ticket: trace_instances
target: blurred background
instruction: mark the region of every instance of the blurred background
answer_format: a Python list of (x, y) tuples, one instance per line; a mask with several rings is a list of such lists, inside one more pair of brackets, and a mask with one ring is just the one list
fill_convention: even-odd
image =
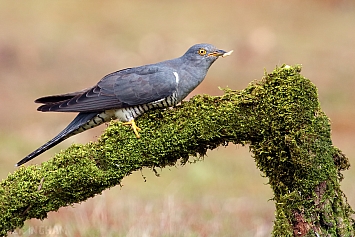
[[(32, 101), (42, 96), (79, 90), (96, 84), (104, 75), (123, 68), (152, 63), (181, 56), (192, 44), (204, 42), (211, 43), (224, 50), (235, 50), (231, 56), (217, 61), (211, 68), (205, 80), (190, 96), (203, 93), (214, 95), (222, 95), (218, 87), (228, 87), (239, 90), (246, 87), (250, 81), (261, 78), (265, 70), (270, 72), (279, 64), (303, 64), (302, 74), (311, 80), (317, 87), (322, 108), (331, 119), (333, 141), (350, 159), (353, 164), (355, 160), (355, 105), (355, 4), (353, 0), (275, 1), (250, 0), (228, 1), (212, 1), (208, 0), (190, 1), (14, 1), (1, 0), (0, 5), (0, 162), (0, 175), (2, 179), (15, 170), (14, 164), (55, 135), (73, 119), (74, 114), (41, 113), (36, 111), (37, 105)], [(272, 230), (274, 215), (273, 195), (267, 184), (268, 180), (257, 169), (247, 146), (229, 146), (210, 151), (202, 162), (169, 168), (160, 171), (160, 177), (156, 177), (150, 169), (137, 172), (124, 179), (121, 187), (115, 187), (83, 203), (64, 208), (49, 214), (45, 221), (29, 220), (23, 229), (17, 231), (15, 236), (129, 236), (269, 236)], [(96, 140), (106, 127), (101, 126), (67, 140), (34, 160), (30, 164), (39, 164), (73, 143), (85, 143)], [(351, 205), (355, 209), (355, 169), (351, 168), (346, 174), (341, 186)]]

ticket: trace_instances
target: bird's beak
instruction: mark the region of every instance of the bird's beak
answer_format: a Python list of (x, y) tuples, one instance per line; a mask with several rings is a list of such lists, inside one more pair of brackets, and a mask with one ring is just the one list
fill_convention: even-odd
[(224, 57), (228, 56), (234, 51), (232, 50), (228, 52), (227, 52), (223, 50), (217, 50), (213, 52), (208, 54), (208, 56), (212, 56), (219, 57), (219, 56)]

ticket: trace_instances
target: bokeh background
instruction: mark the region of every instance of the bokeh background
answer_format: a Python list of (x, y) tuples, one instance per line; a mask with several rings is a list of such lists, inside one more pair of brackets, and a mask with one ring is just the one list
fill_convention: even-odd
[[(214, 95), (223, 94), (217, 87), (245, 88), (251, 80), (262, 78), (264, 70), (271, 72), (278, 64), (303, 64), (303, 76), (308, 77), (317, 87), (322, 108), (331, 119), (333, 141), (350, 159), (351, 163), (355, 163), (355, 107), (355, 3), (351, 0), (275, 1), (252, 0), (229, 1), (225, 0), (172, 1), (13, 1), (1, 0), (0, 8), (0, 177), (4, 178), (15, 170), (14, 163), (55, 135), (70, 122), (74, 114), (41, 113), (36, 111), (35, 99), (41, 96), (79, 90), (93, 85), (106, 74), (123, 68), (152, 63), (182, 55), (194, 43), (208, 42), (228, 51), (234, 49), (232, 56), (217, 61), (211, 68), (205, 80), (191, 95), (204, 93)], [(240, 236), (269, 236), (272, 230), (274, 215), (273, 195), (267, 184), (268, 180), (256, 168), (248, 147), (230, 146), (211, 150), (202, 162), (169, 168), (160, 171), (160, 177), (156, 177), (152, 171), (147, 169), (133, 174), (123, 180), (123, 187), (115, 187), (83, 203), (64, 208), (49, 214), (45, 221), (29, 220), (23, 228), (11, 236)], [(84, 143), (96, 140), (106, 126), (100, 127), (73, 137), (35, 159), (31, 164), (39, 164), (73, 143)], [(355, 169), (351, 168), (346, 174), (341, 186), (351, 205), (355, 209)]]

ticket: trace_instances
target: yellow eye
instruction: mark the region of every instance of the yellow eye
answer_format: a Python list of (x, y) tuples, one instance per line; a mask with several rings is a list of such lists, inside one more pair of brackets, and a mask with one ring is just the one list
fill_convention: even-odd
[(203, 56), (207, 53), (205, 49), (202, 48), (198, 50), (198, 54), (202, 56)]

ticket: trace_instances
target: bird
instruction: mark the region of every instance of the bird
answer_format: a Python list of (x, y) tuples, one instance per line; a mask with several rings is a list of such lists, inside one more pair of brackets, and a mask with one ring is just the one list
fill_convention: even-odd
[(224, 57), (230, 55), (233, 51), (228, 52), (221, 50), (210, 44), (203, 43), (194, 45), (187, 50), (181, 57), (152, 64), (123, 69), (109, 74), (105, 76), (94, 86), (80, 91), (63, 94), (47, 96), (36, 99), (35, 103), (43, 104), (36, 109), (42, 112), (77, 112), (78, 114), (73, 121), (52, 139), (19, 161), (15, 166), (19, 166), (31, 160), (51, 148), (68, 138), (79, 133), (115, 119), (119, 120), (125, 125), (131, 126), (137, 138), (141, 138), (138, 131), (142, 130), (136, 124), (134, 119), (151, 109), (172, 107), (176, 105), (180, 102), (203, 81), (211, 65), (220, 57)]

